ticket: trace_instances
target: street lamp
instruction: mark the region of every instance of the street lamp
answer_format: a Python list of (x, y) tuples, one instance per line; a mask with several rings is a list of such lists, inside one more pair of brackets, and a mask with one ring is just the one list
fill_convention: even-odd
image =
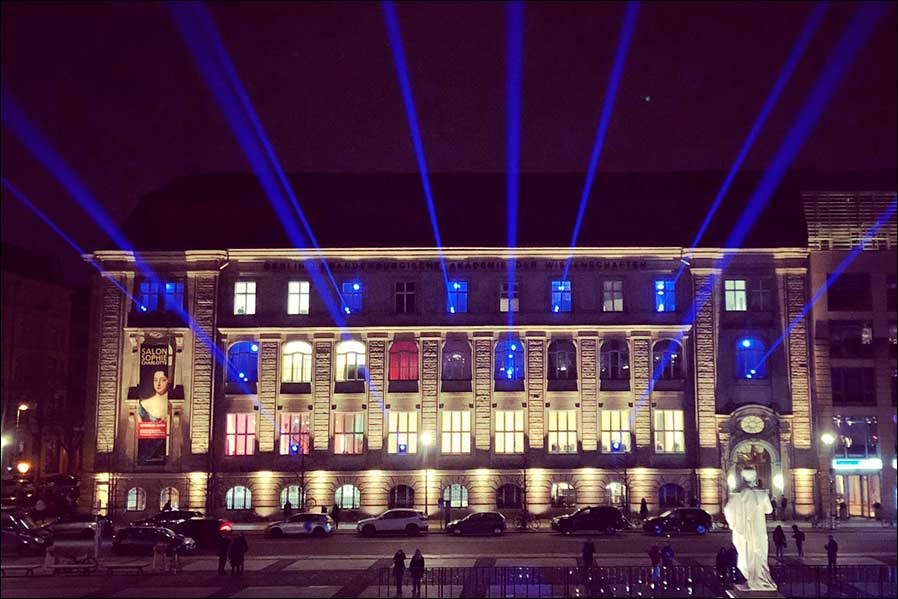
[(425, 518), (428, 514), (429, 499), (428, 495), (429, 487), (429, 472), (427, 466), (427, 461), (428, 449), (434, 442), (433, 435), (428, 431), (422, 432), (421, 441), (424, 451), (423, 460), (425, 479), (425, 483), (424, 487), (425, 495), (425, 507), (424, 512)]
[(834, 445), (837, 437), (831, 432), (826, 432), (821, 434), (820, 439), (827, 448), (828, 452), (829, 495), (829, 504), (830, 528), (835, 529), (835, 485), (833, 465), (834, 449)]
[(25, 476), (31, 468), (31, 464), (26, 461), (21, 461), (16, 464), (17, 470), (21, 476)]

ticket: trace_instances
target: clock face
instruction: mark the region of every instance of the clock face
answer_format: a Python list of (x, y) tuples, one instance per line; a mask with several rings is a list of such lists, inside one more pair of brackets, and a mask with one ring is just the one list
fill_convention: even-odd
[(750, 415), (741, 419), (740, 426), (745, 433), (754, 434), (761, 432), (764, 428), (764, 422), (759, 416)]

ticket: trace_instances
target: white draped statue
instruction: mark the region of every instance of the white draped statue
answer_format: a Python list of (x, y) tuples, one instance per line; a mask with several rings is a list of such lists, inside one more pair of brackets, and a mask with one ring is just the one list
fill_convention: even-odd
[(725, 516), (732, 533), (732, 541), (738, 553), (738, 568), (748, 582), (738, 587), (742, 590), (776, 590), (777, 587), (771, 576), (768, 564), (768, 539), (766, 521), (766, 515), (772, 513), (772, 506), (766, 491), (756, 488), (757, 474), (755, 470), (747, 468), (742, 471), (742, 490), (732, 493), (724, 509)]

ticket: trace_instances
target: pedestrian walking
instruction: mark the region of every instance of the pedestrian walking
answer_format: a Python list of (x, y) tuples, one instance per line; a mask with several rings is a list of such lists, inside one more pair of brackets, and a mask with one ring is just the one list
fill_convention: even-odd
[(804, 558), (803, 548), (803, 544), (805, 540), (806, 536), (804, 532), (799, 529), (797, 525), (792, 525), (793, 534), (792, 535), (794, 540), (796, 544), (798, 558)]
[(780, 502), (780, 516), (781, 520), (786, 521), (787, 519), (787, 511), (788, 501), (785, 495), (782, 495)]
[(218, 575), (225, 575), (225, 569), (228, 559), (231, 541), (229, 535), (223, 534), (220, 538), (217, 546), (218, 568)]
[(645, 521), (648, 517), (648, 509), (646, 499), (642, 497), (640, 504), (640, 509), (639, 513), (641, 521)]
[(827, 543), (825, 547), (828, 559), (828, 568), (832, 574), (834, 573), (837, 565), (837, 561), (838, 545), (833, 536), (829, 534)]
[(331, 511), (331, 516), (334, 522), (334, 530), (337, 531), (339, 526), (339, 521), (341, 513), (341, 509), (339, 505), (335, 504)]
[(425, 561), (421, 552), (420, 549), (416, 549), (414, 554), (409, 563), (409, 569), (412, 580), (413, 588), (413, 597), (421, 597), (421, 581), (424, 575), (425, 567)]
[(772, 521), (777, 519), (777, 503), (775, 499), (776, 498), (771, 497), (770, 501), (772, 508), (771, 517)]
[(393, 560), (394, 564), (393, 567), (393, 571), (396, 587), (396, 597), (402, 597), (402, 581), (406, 567), (405, 564), (406, 556), (403, 550), (400, 548), (394, 555)]
[(592, 569), (596, 549), (594, 543), (590, 537), (582, 545), (583, 575), (584, 579), (588, 578), (588, 576)]
[(661, 567), (661, 560), (662, 560), (660, 548), (656, 545), (652, 545), (648, 551), (651, 564), (651, 577), (653, 585), (660, 583)]
[(673, 567), (674, 565), (674, 549), (668, 541), (661, 550), (661, 554), (662, 566), (665, 574), (665, 578), (668, 584), (675, 584), (674, 579)]
[(784, 552), (787, 542), (786, 535), (781, 525), (777, 525), (773, 533), (773, 541), (775, 546), (776, 556), (777, 558), (782, 560), (784, 557)]
[(292, 515), (293, 507), (291, 502), (287, 499), (284, 504), (283, 509), (284, 520), (289, 520)]
[(232, 575), (241, 575), (244, 570), (244, 563), (245, 555), (249, 549), (244, 533), (240, 533), (238, 537), (231, 542), (229, 550), (229, 558), (231, 566), (231, 571)]

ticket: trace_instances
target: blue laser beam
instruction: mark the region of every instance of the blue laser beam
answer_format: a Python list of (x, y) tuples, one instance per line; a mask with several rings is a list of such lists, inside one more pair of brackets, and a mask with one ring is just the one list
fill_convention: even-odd
[(562, 280), (567, 280), (567, 278), (588, 202), (610, 122), (618, 89), (636, 22), (639, 8), (639, 2), (631, 1), (627, 3), (616, 52), (605, 95), (585, 180), (580, 199), (577, 215), (571, 240), (569, 253), (565, 262)]
[(512, 293), (515, 301), (518, 301), (518, 291), (515, 286), (515, 280), (519, 190), (519, 172), (521, 101), (521, 88), (522, 84), (524, 8), (522, 1), (506, 2), (506, 24), (507, 32), (506, 55), (506, 100), (507, 104), (506, 121), (507, 148), (506, 153), (507, 237), (509, 256), (507, 269), (508, 273), (508, 324), (510, 332), (513, 325), (514, 315)]
[(443, 245), (438, 225), (423, 144), (419, 127), (417, 114), (407, 67), (396, 8), (392, 1), (384, 1), (382, 5), (387, 31), (397, 73), (411, 137), (413, 144), (425, 199), (438, 253), (446, 291), (447, 301), (450, 311), (454, 313), (449, 286), (448, 272), (443, 254)]
[[(751, 149), (796, 67), (800, 61), (813, 35), (818, 28), (828, 8), (828, 2), (818, 2), (807, 19), (802, 30), (793, 47), (770, 92), (753, 124), (751, 129), (728, 172), (690, 246), (692, 250), (697, 247)], [(691, 256), (687, 256), (681, 264), (674, 278), (674, 285), (678, 282), (685, 270)]]

